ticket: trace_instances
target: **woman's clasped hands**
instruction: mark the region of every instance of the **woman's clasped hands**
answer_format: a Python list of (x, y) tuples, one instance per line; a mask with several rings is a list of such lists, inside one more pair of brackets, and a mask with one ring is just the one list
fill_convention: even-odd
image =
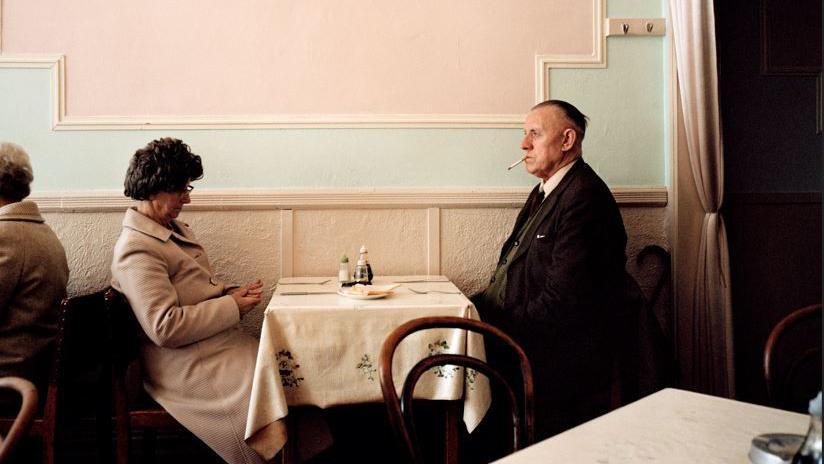
[(241, 318), (261, 302), (262, 285), (262, 280), (258, 279), (255, 281), (240, 287), (233, 288), (226, 293), (231, 296), (232, 296), (237, 304)]

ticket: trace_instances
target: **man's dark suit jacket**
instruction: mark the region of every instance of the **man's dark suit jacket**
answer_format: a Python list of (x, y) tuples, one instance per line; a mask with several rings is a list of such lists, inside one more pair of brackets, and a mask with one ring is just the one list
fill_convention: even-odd
[[(536, 212), (534, 233), (524, 238), (509, 263), (503, 308), (496, 308), (485, 303), (483, 298), (474, 298), (483, 319), (498, 326), (511, 335), (523, 347), (531, 362), (535, 381), (536, 439), (548, 437), (609, 411), (612, 373), (613, 326), (627, 305), (642, 304), (643, 298), (634, 281), (625, 271), (627, 238), (618, 207), (608, 187), (583, 159), (579, 159)], [(531, 208), (541, 203), (543, 193), (536, 185), (516, 221), (513, 232), (502, 247), (500, 266), (528, 220)]]

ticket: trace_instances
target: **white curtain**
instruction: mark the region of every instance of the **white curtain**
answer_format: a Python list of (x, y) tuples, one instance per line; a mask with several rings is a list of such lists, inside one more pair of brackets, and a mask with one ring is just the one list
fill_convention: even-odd
[(669, 0), (681, 99), (685, 124), (689, 161), (696, 188), (704, 213), (698, 257), (692, 312), (692, 378), (684, 379), (689, 386), (703, 392), (723, 396), (734, 397), (733, 339), (727, 238), (723, 219), (719, 212), (723, 199), (723, 156), (718, 96), (713, 0)]

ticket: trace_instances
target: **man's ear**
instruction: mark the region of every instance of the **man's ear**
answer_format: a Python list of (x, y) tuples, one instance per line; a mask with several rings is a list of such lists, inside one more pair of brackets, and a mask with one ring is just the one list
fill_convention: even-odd
[(577, 140), (577, 133), (573, 128), (568, 128), (563, 131), (563, 135), (562, 150), (565, 151), (571, 150), (574, 146)]

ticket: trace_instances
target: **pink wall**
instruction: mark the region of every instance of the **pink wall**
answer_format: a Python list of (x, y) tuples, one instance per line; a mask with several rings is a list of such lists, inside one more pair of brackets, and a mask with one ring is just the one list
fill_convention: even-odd
[(2, 0), (2, 54), (66, 54), (67, 113), (76, 116), (314, 114), (520, 114), (534, 102), (535, 54), (589, 54), (593, 47), (593, 1), (567, 0), (238, 0), (231, 2), (220, 0)]

